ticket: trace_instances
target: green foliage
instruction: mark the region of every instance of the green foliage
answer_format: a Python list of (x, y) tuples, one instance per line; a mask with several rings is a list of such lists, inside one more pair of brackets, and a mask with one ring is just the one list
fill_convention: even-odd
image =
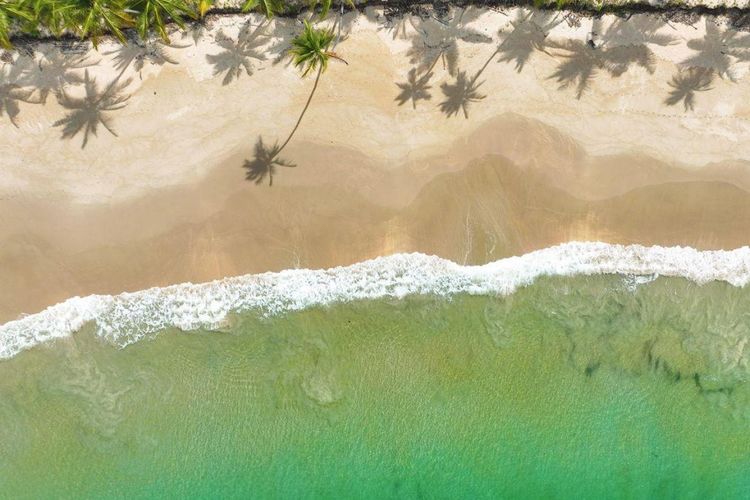
[(292, 47), (289, 52), (292, 56), (294, 65), (299, 68), (303, 69), (303, 77), (320, 66), (320, 71), (323, 72), (327, 69), (328, 62), (330, 57), (339, 58), (334, 53), (327, 51), (335, 36), (332, 31), (313, 28), (307, 20), (304, 21), (304, 31), (292, 40)]
[(73, 26), (82, 38), (90, 38), (96, 47), (100, 38), (105, 35), (110, 34), (114, 36), (123, 43), (127, 42), (122, 30), (128, 27), (134, 27), (135, 21), (126, 10), (125, 0), (72, 0), (72, 16)]
[[(125, 43), (126, 39), (125, 29), (135, 29), (144, 41), (153, 32), (168, 44), (167, 24), (172, 22), (184, 30), (188, 20), (202, 18), (212, 6), (215, 0), (0, 0), (0, 48), (12, 49), (11, 38), (14, 33), (36, 36), (48, 34), (58, 37), (66, 33), (93, 40), (95, 47), (103, 36), (110, 35)], [(255, 11), (269, 18), (286, 10), (286, 0), (244, 0), (243, 12)], [(325, 17), (333, 4), (333, 0), (311, 0), (311, 8), (321, 8), (320, 17)], [(339, 0), (353, 7), (353, 0)]]
[(146, 39), (151, 30), (155, 31), (162, 39), (166, 43), (170, 43), (165, 24), (170, 19), (178, 25), (181, 29), (185, 29), (185, 24), (184, 17), (196, 19), (200, 13), (194, 11), (191, 5), (187, 4), (180, 0), (138, 0), (134, 6), (134, 10), (139, 12), (137, 20), (137, 30), (142, 39)]
[[(313, 10), (319, 6), (321, 7), (320, 20), (326, 17), (333, 3), (333, 0), (311, 0), (310, 4), (310, 8)], [(355, 8), (354, 0), (341, 0), (345, 3), (351, 8)]]
[(75, 6), (74, 2), (67, 0), (33, 0), (26, 3), (30, 6), (31, 21), (27, 26), (27, 32), (37, 32), (41, 26), (50, 31), (55, 36), (60, 36), (66, 29), (77, 33), (78, 31), (73, 24), (73, 15)]
[(14, 23), (27, 23), (32, 21), (33, 19), (24, 2), (0, 0), (0, 47), (7, 48), (11, 47), (10, 38), (10, 34)]
[(255, 11), (263, 14), (270, 19), (276, 14), (283, 11), (284, 7), (284, 3), (283, 0), (246, 0), (242, 8), (243, 12)]

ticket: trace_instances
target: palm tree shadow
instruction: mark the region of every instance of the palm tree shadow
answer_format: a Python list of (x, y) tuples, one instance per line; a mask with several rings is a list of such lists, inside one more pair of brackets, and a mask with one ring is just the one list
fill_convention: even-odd
[(557, 81), (561, 90), (572, 86), (576, 86), (576, 98), (580, 99), (597, 75), (598, 71), (605, 68), (606, 62), (603, 51), (591, 48), (589, 44), (579, 40), (568, 40), (559, 46), (564, 52), (558, 55), (564, 58), (553, 74), (548, 77)]
[(455, 10), (450, 18), (431, 18), (425, 19), (415, 18), (419, 20), (413, 24), (416, 32), (411, 39), (412, 47), (406, 52), (411, 64), (415, 65), (420, 72), (427, 72), (438, 60), (442, 60), (444, 66), (452, 76), (457, 75), (459, 56), (458, 40), (468, 43), (490, 43), (492, 38), (468, 26), (468, 23), (478, 18), (480, 10), (468, 8)]
[(630, 17), (623, 19), (618, 19), (610, 25), (606, 31), (601, 37), (605, 45), (645, 45), (649, 44), (654, 45), (665, 46), (674, 44), (678, 42), (678, 38), (670, 34), (661, 33), (661, 30), (667, 25), (665, 21), (654, 16), (639, 15), (634, 17)]
[(407, 39), (409, 27), (415, 28), (415, 25), (412, 14), (408, 12), (403, 13), (397, 8), (395, 8), (386, 4), (383, 11), (383, 22), (379, 25), (378, 30), (382, 30), (390, 34), (391, 34), (393, 40), (402, 39)]
[(650, 74), (654, 74), (656, 67), (656, 57), (652, 50), (646, 45), (634, 45), (628, 46), (622, 45), (604, 49), (603, 52), (604, 63), (608, 72), (614, 77), (618, 77), (624, 74), (634, 64), (643, 68)]
[(130, 96), (122, 93), (125, 88), (130, 84), (131, 80), (120, 82), (118, 77), (101, 92), (98, 87), (94, 78), (89, 76), (88, 70), (85, 70), (83, 83), (85, 95), (81, 97), (72, 97), (63, 89), (58, 96), (59, 103), (69, 111), (67, 115), (52, 125), (56, 127), (62, 127), (62, 139), (71, 138), (83, 132), (82, 150), (87, 145), (90, 135), (97, 136), (98, 128), (100, 124), (113, 135), (118, 136), (112, 126), (110, 113), (124, 108)]
[(695, 53), (680, 63), (684, 67), (700, 67), (715, 70), (720, 79), (726, 76), (734, 82), (735, 78), (732, 71), (735, 61), (745, 62), (750, 61), (750, 34), (741, 34), (731, 29), (721, 30), (717, 24), (707, 18), (705, 22), (706, 32), (703, 38), (690, 40), (687, 44)]
[(694, 110), (695, 100), (695, 96), (697, 92), (704, 92), (712, 89), (711, 85), (715, 76), (715, 70), (708, 68), (692, 67), (680, 71), (674, 75), (672, 79), (668, 84), (672, 89), (664, 102), (667, 106), (672, 106), (683, 101), (684, 111)]
[(269, 186), (273, 185), (273, 177), (276, 173), (277, 167), (295, 168), (296, 164), (278, 157), (281, 147), (276, 143), (270, 147), (266, 146), (263, 142), (262, 137), (259, 137), (254, 148), (254, 156), (252, 160), (245, 160), (243, 167), (246, 171), (246, 180), (251, 181), (258, 185), (264, 181), (267, 176), (269, 180)]
[(2, 83), (0, 86), (0, 117), (7, 115), (12, 125), (18, 128), (17, 118), (20, 113), (20, 109), (19, 102), (34, 102), (32, 99), (33, 90), (26, 90), (15, 84), (9, 83)]
[(216, 38), (217, 44), (224, 50), (217, 54), (208, 54), (206, 57), (209, 63), (213, 65), (215, 77), (225, 72), (222, 85), (227, 85), (241, 76), (243, 69), (248, 76), (252, 75), (254, 68), (251, 59), (263, 61), (266, 57), (261, 49), (268, 41), (268, 37), (265, 33), (265, 23), (261, 23), (253, 30), (249, 29), (253, 26), (248, 21), (241, 30), (236, 41), (229, 37), (221, 30)]
[(411, 100), (414, 110), (418, 100), (430, 100), (432, 96), (428, 89), (431, 89), (430, 81), (433, 76), (433, 72), (431, 71), (418, 77), (417, 68), (415, 67), (409, 70), (406, 82), (395, 84), (402, 90), (395, 99), (400, 107)]
[(24, 82), (33, 87), (41, 104), (45, 104), (50, 94), (57, 94), (70, 85), (78, 85), (84, 82), (79, 70), (94, 66), (96, 62), (87, 62), (87, 55), (73, 54), (66, 54), (56, 49), (47, 52), (41, 57), (33, 71), (28, 72)]
[(160, 66), (167, 64), (176, 65), (179, 63), (168, 53), (167, 48), (183, 49), (189, 47), (185, 45), (166, 44), (159, 40), (155, 41), (151, 40), (144, 42), (139, 39), (132, 39), (126, 44), (119, 45), (117, 48), (103, 54), (113, 56), (114, 67), (122, 74), (132, 65), (135, 72), (137, 72), (142, 80), (142, 72), (147, 62), (153, 65)]
[(537, 51), (548, 53), (547, 48), (551, 46), (548, 38), (549, 32), (564, 20), (557, 14), (553, 15), (549, 13), (535, 10), (532, 14), (524, 15), (519, 13), (516, 19), (510, 23), (514, 28), (499, 47), (500, 58), (498, 62), (515, 62), (515, 68), (517, 72), (521, 72), (533, 53)]
[(457, 76), (456, 80), (453, 84), (445, 83), (441, 84), (441, 89), (446, 99), (439, 104), (440, 111), (448, 117), (456, 116), (461, 110), (466, 118), (469, 116), (468, 112), (469, 108), (472, 103), (478, 102), (486, 97), (477, 91), (483, 82), (477, 83), (476, 76), (472, 78), (468, 77), (465, 71), (460, 71)]
[(19, 51), (16, 57), (11, 53), (5, 53), (8, 55), (1, 60), (4, 71), (3, 74), (4, 79), (9, 83), (21, 86), (26, 86), (34, 83), (27, 81), (32, 73), (38, 68), (35, 60), (33, 50), (29, 55), (28, 51), (24, 54)]

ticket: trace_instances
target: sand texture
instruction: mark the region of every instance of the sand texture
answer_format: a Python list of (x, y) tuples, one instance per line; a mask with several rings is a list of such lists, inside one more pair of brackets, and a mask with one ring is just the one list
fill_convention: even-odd
[(289, 134), (312, 88), (312, 78), (301, 78), (282, 56), (292, 36), (301, 30), (301, 20), (237, 16), (213, 17), (205, 28), (173, 35), (172, 46), (102, 44), (97, 53), (84, 44), (40, 44), (6, 57), (0, 72), (0, 322), (38, 310), (73, 295), (118, 292), (285, 268), (341, 265), (396, 252), (420, 251), (465, 263), (481, 263), (571, 240), (690, 246), (701, 249), (731, 249), (748, 244), (750, 229), (750, 93), (746, 76), (750, 62), (750, 34), (734, 31), (722, 18), (697, 18), (691, 26), (642, 15), (588, 19), (571, 14), (511, 9), (500, 12), (471, 8), (387, 20), (380, 8), (344, 15), (337, 50), (350, 64), (331, 62), (297, 134), (280, 156), (295, 168), (277, 167), (270, 187), (268, 174), (257, 183), (246, 178), (266, 151)]

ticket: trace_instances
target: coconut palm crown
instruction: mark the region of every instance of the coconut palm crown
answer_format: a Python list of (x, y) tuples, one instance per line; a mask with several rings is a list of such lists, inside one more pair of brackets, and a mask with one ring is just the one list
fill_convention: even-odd
[(346, 63), (343, 59), (333, 52), (328, 50), (335, 37), (332, 31), (313, 28), (307, 20), (304, 21), (304, 31), (292, 40), (292, 47), (289, 52), (293, 59), (293, 64), (298, 68), (304, 70), (302, 76), (306, 76), (311, 71), (318, 69), (322, 74), (327, 68), (329, 59), (334, 58)]

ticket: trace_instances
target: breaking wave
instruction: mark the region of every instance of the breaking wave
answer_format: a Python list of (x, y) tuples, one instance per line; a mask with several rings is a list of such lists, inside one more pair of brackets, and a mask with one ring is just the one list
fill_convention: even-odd
[(186, 283), (113, 296), (99, 295), (72, 298), (36, 314), (29, 315), (0, 326), (0, 358), (9, 358), (21, 351), (48, 340), (71, 335), (91, 321), (96, 322), (97, 334), (123, 347), (145, 336), (169, 327), (185, 330), (219, 327), (228, 313), (255, 310), (270, 315), (339, 302), (390, 297), (397, 298), (417, 294), (451, 295), (461, 293), (480, 295), (506, 295), (542, 276), (560, 276), (606, 274), (637, 276), (661, 275), (682, 277), (700, 284), (718, 280), (744, 287), (750, 280), (750, 248), (744, 247), (729, 251), (700, 251), (686, 247), (627, 246), (593, 242), (571, 242), (515, 257), (507, 258), (479, 266), (463, 266), (442, 258), (416, 253), (381, 257), (352, 265), (324, 270), (303, 269), (234, 277), (201, 284)]

